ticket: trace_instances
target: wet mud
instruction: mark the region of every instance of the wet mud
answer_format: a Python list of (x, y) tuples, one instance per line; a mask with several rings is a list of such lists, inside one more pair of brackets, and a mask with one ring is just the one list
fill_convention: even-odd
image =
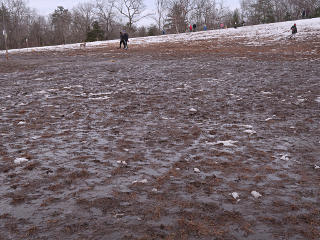
[[(9, 63), (2, 59), (0, 63), (0, 209), (0, 239), (206, 239), (320, 239), (320, 220), (319, 197), (320, 171), (316, 166), (320, 164), (320, 87), (319, 46), (314, 43), (283, 46), (251, 47), (232, 42), (219, 46), (207, 41), (186, 43), (158, 44), (143, 46), (130, 46), (128, 51), (116, 49), (116, 45), (98, 49), (77, 50), (64, 52), (32, 53), (11, 55)], [(255, 198), (251, 191), (256, 191), (263, 196)], [(232, 195), (235, 191), (239, 196), (236, 200)]]

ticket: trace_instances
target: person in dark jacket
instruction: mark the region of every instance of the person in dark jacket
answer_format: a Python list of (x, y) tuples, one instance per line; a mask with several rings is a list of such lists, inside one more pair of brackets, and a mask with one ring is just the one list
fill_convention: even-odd
[(128, 33), (124, 33), (123, 36), (124, 34), (125, 48), (126, 49), (128, 49), (128, 41), (129, 43), (128, 37), (129, 39)]
[(195, 24), (193, 24), (193, 31), (196, 32), (197, 25)]
[(290, 38), (294, 37), (297, 32), (297, 27), (295, 23), (291, 28), (292, 34), (290, 37)]
[(124, 49), (128, 49), (127, 42), (128, 44), (128, 33), (126, 33), (120, 32), (120, 47), (119, 47), (121, 50), (121, 46), (123, 43)]

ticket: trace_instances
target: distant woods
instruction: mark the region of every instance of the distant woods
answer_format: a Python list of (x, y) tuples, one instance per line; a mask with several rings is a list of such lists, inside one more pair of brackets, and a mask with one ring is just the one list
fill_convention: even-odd
[[(305, 18), (320, 17), (320, 0), (310, 0), (306, 1), (296, 0), (240, 0), (240, 9), (232, 10), (224, 5), (222, 0), (155, 0), (155, 9), (148, 9), (142, 0), (88, 0), (75, 6), (71, 9), (66, 9), (62, 6), (58, 6), (49, 16), (42, 16), (28, 6), (26, 0), (2, 0), (0, 7), (0, 49), (5, 49), (4, 30), (6, 30), (8, 49), (74, 43), (88, 41), (106, 40), (118, 38), (120, 29), (129, 32), (130, 36), (152, 36), (162, 34), (179, 33), (189, 31), (189, 25), (197, 25), (196, 31), (226, 27), (238, 27), (245, 24), (250, 25), (300, 19)], [(148, 26), (137, 25), (144, 19), (148, 19)]]

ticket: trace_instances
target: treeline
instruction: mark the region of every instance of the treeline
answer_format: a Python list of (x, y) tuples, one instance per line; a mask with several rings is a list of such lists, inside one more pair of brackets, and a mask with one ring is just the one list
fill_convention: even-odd
[[(119, 31), (124, 29), (129, 32), (131, 36), (151, 36), (166, 33), (178, 33), (185, 32), (190, 24), (197, 24), (197, 30), (218, 28), (222, 26), (235, 27), (245, 24), (249, 25), (275, 22), (305, 18), (320, 17), (320, 0), (240, 0), (241, 9), (231, 10), (223, 4), (223, 0), (154, 0), (156, 8), (152, 13), (146, 13), (146, 7), (142, 0), (87, 0), (87, 2), (81, 3), (71, 9), (66, 9), (62, 6), (58, 6), (49, 16), (42, 16), (28, 6), (26, 0), (2, 0), (2, 6), (0, 6), (0, 49), (5, 49), (4, 28), (6, 31), (8, 48), (19, 48), (62, 44), (91, 41), (115, 39), (119, 37)], [(147, 17), (153, 24), (148, 27), (137, 27), (137, 23)]]

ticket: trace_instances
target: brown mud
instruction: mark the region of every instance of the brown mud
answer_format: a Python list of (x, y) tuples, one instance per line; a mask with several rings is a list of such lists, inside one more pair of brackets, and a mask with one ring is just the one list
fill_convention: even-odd
[[(315, 39), (305, 43), (292, 41), (282, 44), (256, 47), (226, 40), (222, 45), (213, 41), (144, 45), (129, 45), (129, 51), (116, 49), (117, 45), (62, 52), (38, 52), (10, 55), (10, 61), (0, 60), (0, 210), (0, 239), (211, 239), (320, 239), (320, 214), (319, 203), (320, 169), (315, 169), (316, 164), (320, 165), (320, 85), (319, 44)], [(262, 196), (256, 199), (251, 195), (251, 191), (258, 191)], [(19, 164), (13, 163), (19, 157), (29, 161)], [(230, 195), (234, 192), (239, 193), (239, 202)]]

